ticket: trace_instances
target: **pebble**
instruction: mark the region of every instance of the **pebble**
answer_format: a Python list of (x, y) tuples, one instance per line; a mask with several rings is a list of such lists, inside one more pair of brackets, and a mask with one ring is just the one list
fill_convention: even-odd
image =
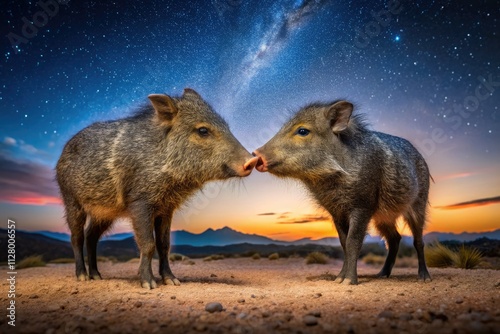
[(271, 316), (271, 312), (267, 311), (263, 311), (265, 312), (262, 312), (262, 317), (265, 318), (269, 318)]
[(237, 302), (240, 303), (245, 303), (245, 299), (241, 298), (243, 299), (238, 299)]
[(198, 324), (194, 326), (194, 329), (199, 332), (203, 332), (203, 331), (207, 330), (207, 326), (204, 324)]
[(314, 326), (318, 324), (318, 322), (317, 318), (311, 315), (307, 315), (303, 317), (303, 322), (304, 320), (305, 325), (310, 326)]
[(462, 304), (464, 302), (463, 298), (460, 298), (460, 297), (456, 299), (455, 302), (455, 303), (460, 304)]
[(320, 318), (321, 316), (321, 311), (317, 310), (312, 310), (314, 311), (310, 311), (307, 315), (309, 315), (313, 316), (317, 318)]
[(219, 277), (217, 275), (212, 273), (210, 276), (212, 278), (214, 278)]
[(175, 300), (176, 298), (176, 296), (171, 296), (170, 299)]
[(33, 294), (29, 296), (29, 299), (37, 299), (40, 297), (36, 294)]
[(135, 302), (134, 306), (137, 308), (139, 308), (144, 304), (140, 301), (136, 301), (138, 302)]
[(238, 314), (236, 318), (240, 320), (241, 320), (247, 317), (247, 314), (243, 312), (243, 313)]
[(205, 307), (205, 310), (210, 313), (219, 312), (220, 312), (224, 309), (223, 308), (222, 304), (221, 304), (217, 302), (210, 302), (212, 303), (208, 303)]
[(316, 293), (314, 296), (314, 298), (318, 298), (322, 296), (322, 293)]
[(408, 321), (413, 319), (413, 316), (409, 313), (401, 313), (399, 317), (399, 319), (404, 321)]
[(387, 318), (389, 319), (393, 317), (393, 312), (388, 310), (385, 310), (381, 312), (378, 316), (380, 318)]
[(253, 294), (252, 293), (251, 298), (255, 298), (257, 297)]

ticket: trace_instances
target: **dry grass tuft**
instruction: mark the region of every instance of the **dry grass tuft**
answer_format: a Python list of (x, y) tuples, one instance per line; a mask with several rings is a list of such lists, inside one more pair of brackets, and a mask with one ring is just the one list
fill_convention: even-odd
[(280, 258), (279, 254), (277, 253), (273, 253), (269, 255), (268, 258), (270, 260), (276, 260)]
[(46, 266), (46, 264), (43, 260), (42, 256), (40, 255), (35, 255), (37, 256), (32, 256), (25, 258), (18, 263), (17, 262), (16, 269), (22, 269), (34, 267), (42, 267)]
[(320, 252), (313, 252), (309, 254), (308, 254), (306, 258), (306, 264), (327, 264), (328, 262), (328, 256)]

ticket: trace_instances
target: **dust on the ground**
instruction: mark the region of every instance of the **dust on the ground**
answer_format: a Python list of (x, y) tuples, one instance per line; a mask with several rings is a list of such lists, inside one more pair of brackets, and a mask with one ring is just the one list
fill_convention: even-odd
[[(171, 268), (183, 284), (179, 287), (160, 284), (157, 289), (147, 290), (140, 287), (137, 274), (138, 262), (118, 263), (105, 262), (98, 265), (104, 280), (99, 281), (77, 282), (74, 276), (74, 264), (53, 264), (40, 268), (18, 270), (16, 286), (16, 328), (8, 326), (5, 315), (0, 318), (0, 332), (39, 333), (324, 333), (500, 333), (500, 270), (429, 269), (434, 281), (427, 283), (417, 281), (417, 268), (394, 268), (391, 278), (374, 278), (380, 268), (358, 263), (359, 286), (348, 286), (336, 283), (330, 280), (341, 268), (342, 261), (332, 260), (326, 265), (306, 265), (302, 258), (279, 259), (272, 261), (266, 259), (236, 258), (205, 262), (200, 259), (190, 262), (174, 262)], [(212, 313), (205, 310), (208, 303), (221, 303), (223, 310)], [(5, 292), (0, 298), (5, 306), (9, 300)], [(213, 304), (208, 307), (217, 310), (218, 304)], [(5, 279), (1, 286), (8, 287)], [(153, 261), (156, 271), (158, 263)]]

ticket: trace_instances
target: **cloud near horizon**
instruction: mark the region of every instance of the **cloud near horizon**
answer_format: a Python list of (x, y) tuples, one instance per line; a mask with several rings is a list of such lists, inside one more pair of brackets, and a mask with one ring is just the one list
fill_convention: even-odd
[(436, 207), (436, 209), (447, 210), (452, 210), (468, 208), (482, 206), (496, 204), (500, 203), (500, 196), (496, 196), (496, 197), (477, 199), (469, 201), (454, 204), (443, 206)]
[(35, 162), (18, 160), (8, 157), (0, 153), (0, 202), (27, 205), (42, 205), (61, 204), (61, 201), (56, 183), (54, 179), (54, 173), (50, 167)]
[(307, 214), (309, 215), (304, 215), (297, 217), (279, 217), (285, 220), (278, 221), (276, 224), (303, 224), (321, 222), (331, 222), (331, 218), (329, 216), (325, 215), (317, 215)]

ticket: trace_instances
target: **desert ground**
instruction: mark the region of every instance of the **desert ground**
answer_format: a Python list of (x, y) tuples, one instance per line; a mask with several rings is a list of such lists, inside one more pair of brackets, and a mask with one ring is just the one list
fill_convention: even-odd
[[(99, 281), (77, 282), (74, 276), (74, 264), (50, 264), (45, 267), (18, 270), (16, 286), (16, 327), (9, 326), (5, 315), (0, 318), (0, 333), (444, 333), (500, 333), (500, 271), (484, 269), (470, 270), (429, 268), (434, 281), (427, 283), (417, 281), (417, 268), (395, 268), (391, 277), (383, 279), (374, 277), (380, 267), (358, 263), (360, 284), (355, 287), (332, 282), (333, 275), (340, 271), (341, 260), (332, 260), (326, 265), (306, 265), (303, 258), (280, 259), (272, 261), (268, 259), (232, 258), (207, 262), (200, 259), (172, 263), (172, 270), (181, 281), (181, 286), (159, 285), (157, 289), (147, 290), (140, 287), (137, 274), (138, 263), (134, 261), (123, 263), (102, 262), (99, 267), (104, 279)], [(208, 303), (221, 303), (222, 310), (211, 313), (206, 310)], [(8, 282), (3, 279), (2, 305), (7, 305)], [(159, 264), (154, 260), (155, 271)]]

